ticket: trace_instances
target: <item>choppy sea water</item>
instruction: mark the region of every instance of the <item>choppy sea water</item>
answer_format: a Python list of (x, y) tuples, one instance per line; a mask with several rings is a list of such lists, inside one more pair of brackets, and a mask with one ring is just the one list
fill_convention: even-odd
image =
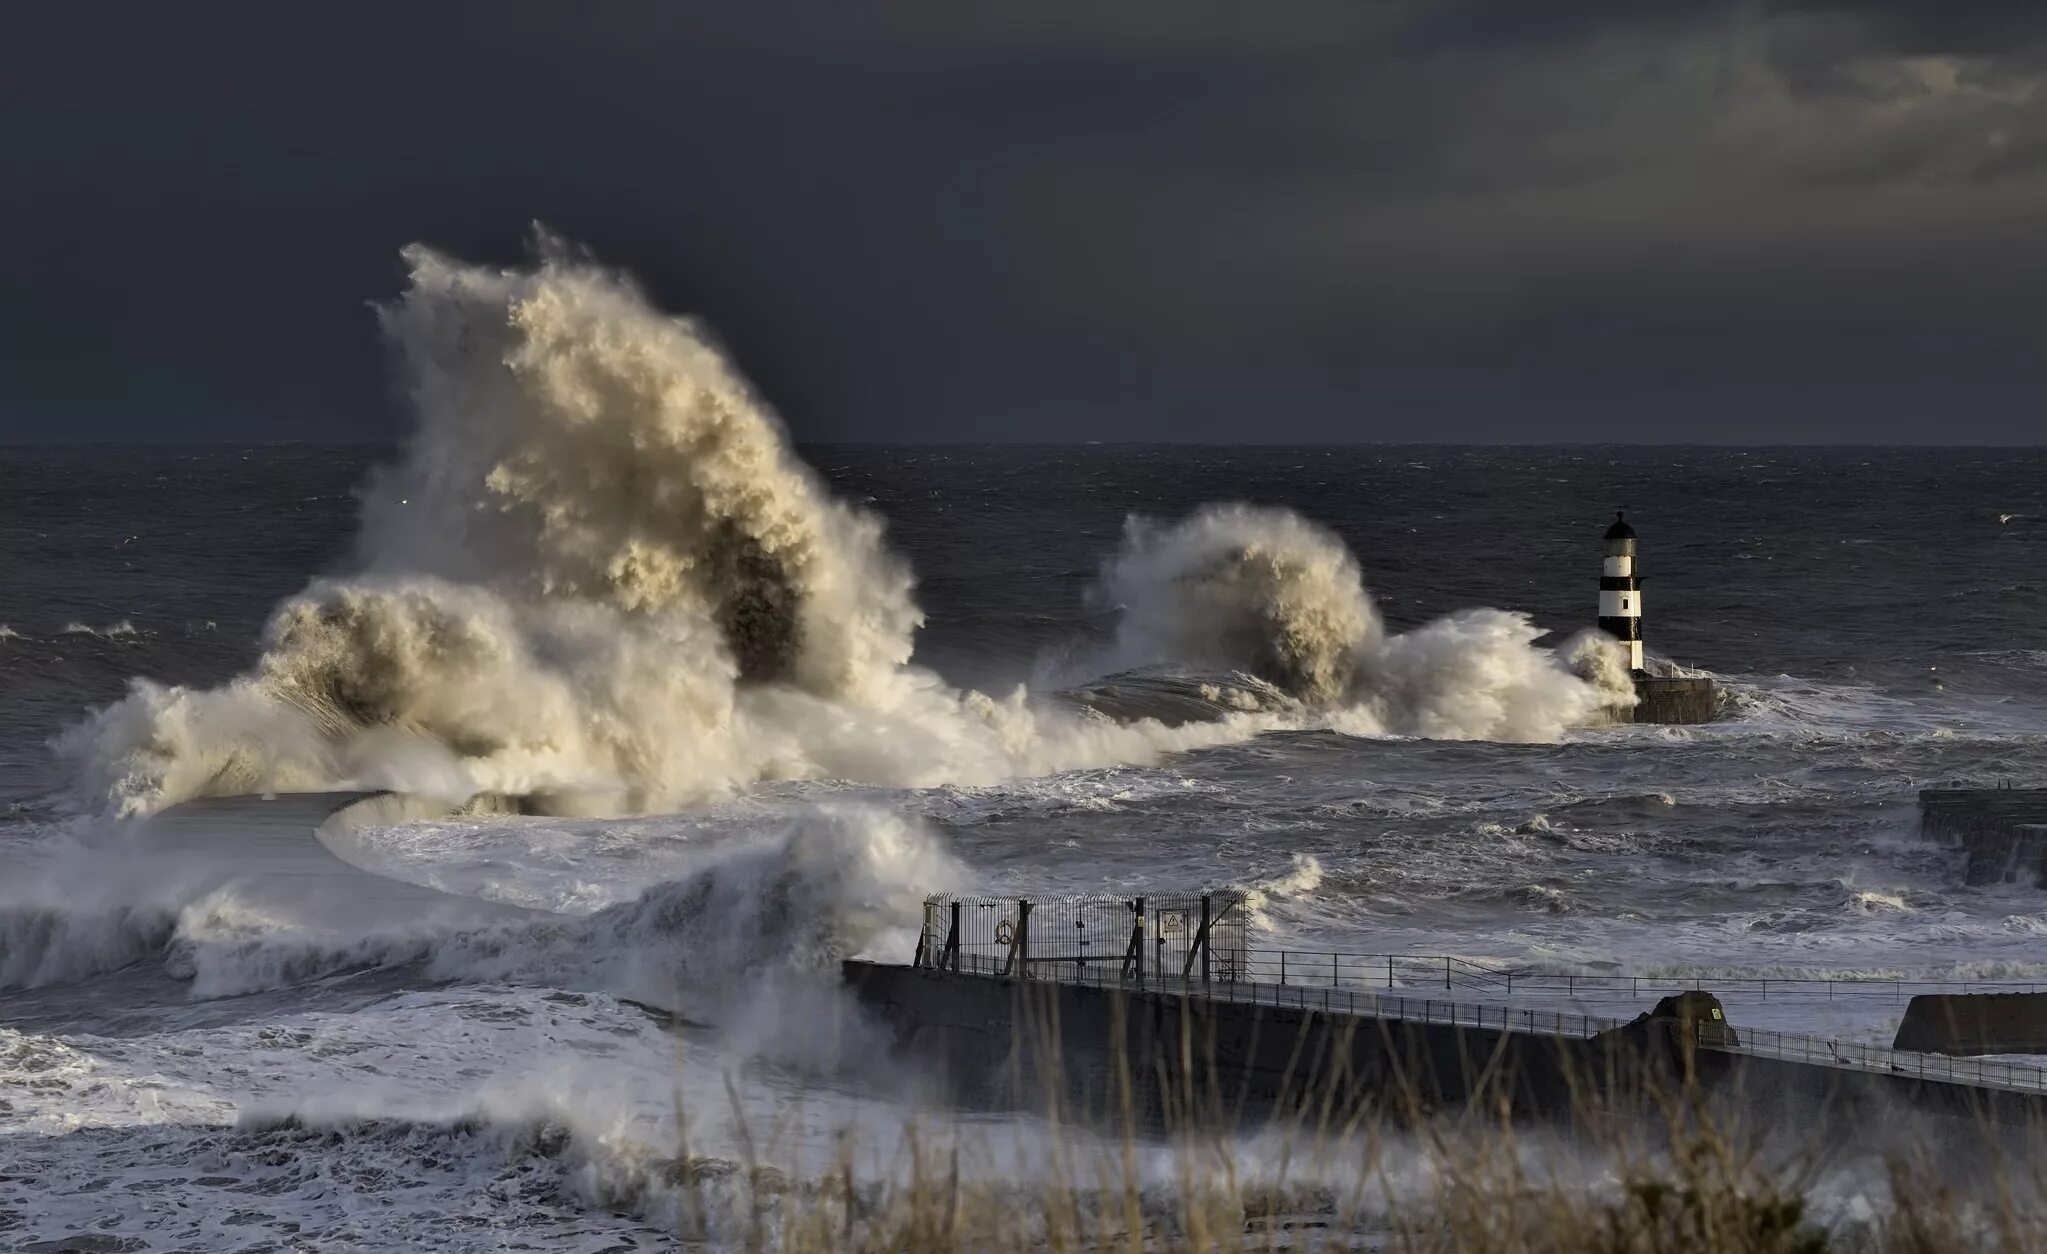
[[(288, 899), (239, 900), (209, 879), (181, 898), (153, 871), (146, 892), (107, 869), (114, 828), (50, 741), (121, 696), (133, 675), (204, 690), (251, 668), (271, 609), (321, 573), (348, 573), (365, 471), (388, 451), (336, 448), (12, 448), (0, 465), (0, 846), (11, 993), (0, 994), (0, 1240), (95, 1231), (165, 1249), (287, 1242), (493, 1249), (510, 1233), (539, 1248), (658, 1245), (674, 1217), (675, 1079), (702, 1107), (706, 1159), (733, 1155), (733, 1104), (784, 1127), (787, 1154), (829, 1157), (840, 1127), (864, 1128), (883, 1158), (913, 1100), (886, 1082), (821, 1081), (781, 1044), (803, 1030), (768, 1015), (738, 1052), (716, 1031), (674, 1033), (633, 1005), (603, 947), (646, 958), (631, 910), (660, 885), (725, 876), (684, 907), (728, 910), (735, 849), (809, 868), (785, 834), (809, 806), (909, 817), (954, 861), (939, 873), (986, 891), (1136, 893), (1224, 883), (1262, 889), (1260, 944), (1493, 959), (1531, 970), (2047, 979), (2047, 901), (2034, 886), (1967, 887), (1954, 854), (1914, 838), (1913, 791), (1936, 783), (2035, 784), (2047, 771), (2047, 454), (1975, 450), (888, 448), (802, 449), (834, 494), (887, 520), (886, 544), (916, 573), (916, 661), (959, 689), (1042, 692), (1116, 635), (1118, 609), (1099, 590), (1130, 513), (1175, 520), (1207, 502), (1242, 501), (1288, 508), (1341, 537), (1392, 633), (1474, 605), (1522, 610), (1561, 635), (1591, 620), (1601, 531), (1619, 505), (1640, 531), (1650, 652), (1718, 675), (1732, 702), (1727, 720), (1705, 728), (1578, 727), (1545, 744), (1443, 739), (1302, 725), (1131, 762), (926, 786), (801, 777), (762, 781), (656, 815), (456, 818), (378, 826), (354, 834), (349, 860), (387, 877), (604, 925), (484, 947), (459, 926), (407, 938), (307, 936)], [(1879, 1015), (1830, 1026), (1881, 1039), (1890, 1025)]]

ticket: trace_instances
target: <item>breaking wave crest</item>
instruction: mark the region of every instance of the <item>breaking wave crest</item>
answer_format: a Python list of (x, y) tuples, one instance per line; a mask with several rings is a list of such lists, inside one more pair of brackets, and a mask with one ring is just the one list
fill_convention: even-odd
[(1248, 672), (1312, 703), (1324, 704), (1344, 698), (1355, 677), (1360, 652), (1376, 644), (1382, 632), (1354, 557), (1336, 536), (1286, 510), (1238, 505), (1207, 506), (1174, 526), (1135, 516), (1127, 523), (1121, 552), (1104, 568), (1101, 590), (1121, 608), (1115, 647), (1122, 666), (1175, 662)]
[(505, 270), (467, 265), (415, 245), (407, 290), (380, 314), (415, 415), (402, 455), (366, 485), (353, 576), (319, 580), (275, 610), (252, 672), (210, 691), (134, 680), (127, 698), (96, 713), (62, 740), (89, 803), (142, 814), (193, 796), (358, 785), (458, 799), (497, 792), (549, 813), (603, 814), (673, 809), (767, 780), (828, 777), (906, 787), (984, 783), (1082, 766), (1126, 762), (1311, 721), (1363, 732), (1542, 740), (1593, 717), (1612, 695), (1531, 644), (1538, 633), (1522, 616), (1480, 610), (1395, 638), (1383, 633), (1352, 557), (1336, 537), (1284, 510), (1222, 505), (1168, 526), (1136, 519), (1101, 582), (1123, 611), (1115, 652), (1129, 664), (1160, 662), (1244, 672), (1277, 687), (1281, 701), (1198, 699), (1212, 717), (1115, 719), (1066, 703), (957, 691), (909, 661), (920, 613), (910, 570), (886, 545), (879, 517), (836, 500), (792, 451), (780, 424), (696, 324), (656, 311), (626, 279), (542, 238), (534, 264)]
[(1244, 891), (1244, 910), (1251, 925), (1261, 931), (1269, 933), (1277, 930), (1277, 925), (1268, 912), (1268, 907), (1310, 896), (1320, 888), (1325, 878), (1325, 871), (1321, 862), (1312, 855), (1297, 852), (1292, 855), (1291, 869), (1284, 874), (1251, 883)]
[(1346, 730), (1451, 739), (1550, 740), (1635, 699), (1621, 648), (1601, 632), (1579, 633), (1556, 652), (1534, 646), (1543, 633), (1525, 614), (1487, 609), (1461, 611), (1403, 634), (1387, 634), (1363, 585), (1357, 561), (1337, 536), (1287, 510), (1214, 504), (1171, 526), (1134, 518), (1127, 527), (1122, 550), (1105, 568), (1101, 587), (1121, 611), (1113, 661), (1122, 667), (1177, 662), (1243, 671), (1281, 688)]
[(669, 1007), (722, 1011), (729, 990), (821, 975), (835, 977), (839, 961), (914, 934), (924, 893), (960, 885), (963, 873), (938, 841), (916, 821), (863, 805), (820, 805), (794, 811), (764, 834), (714, 849), (684, 875), (650, 886), (634, 899), (582, 916), (460, 908), (463, 899), (448, 898), (450, 909), (399, 919), (351, 919), (318, 896), (348, 889), (323, 880), (303, 880), (306, 895), (291, 895), (292, 882), (241, 878), (224, 868), (204, 878), (137, 875), (92, 897), (81, 885), (118, 880), (82, 861), (43, 884), (14, 885), (0, 904), (0, 989), (67, 983), (155, 958), (202, 999), (291, 987), (342, 971), (418, 962), (426, 979), (542, 984), (610, 992)]
[(719, 1011), (727, 1008), (729, 992), (756, 1001), (765, 983), (818, 976), (836, 982), (839, 962), (915, 933), (925, 894), (961, 885), (964, 873), (938, 841), (916, 821), (863, 805), (823, 805), (805, 808), (765, 837), (720, 851), (687, 873), (567, 925), (552, 921), (525, 932), (487, 933), (437, 950), (431, 968), (441, 976), (597, 988), (674, 1008)]

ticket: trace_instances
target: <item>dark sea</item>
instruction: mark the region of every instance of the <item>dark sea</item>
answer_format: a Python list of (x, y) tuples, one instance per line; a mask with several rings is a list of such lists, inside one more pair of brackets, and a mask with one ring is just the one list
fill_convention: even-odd
[[(488, 759), (492, 790), (561, 798), (562, 745), (609, 744), (672, 705), (708, 702), (685, 743), (633, 744), (665, 777), (725, 781), (656, 804), (530, 806), (553, 814), (398, 816), (351, 833), (334, 851), (356, 869), (298, 898), (237, 887), (234, 835), (179, 836), (201, 852), (185, 862), (152, 853), (110, 789), (105, 744), (143, 745), (163, 807), (242, 776), (218, 773), (201, 740), (228, 735), (272, 747), (391, 696), (350, 688), (308, 730), (253, 720), (233, 686), (262, 671), (266, 625), (282, 602), (368, 561), (357, 538), (376, 447), (13, 447), (0, 452), (0, 1243), (86, 1232), (148, 1243), (117, 1248), (660, 1248), (673, 1206), (640, 1147), (672, 1135), (671, 1086), (715, 1094), (710, 1126), (741, 1106), (781, 1111), (795, 1088), (781, 1071), (751, 1072), (727, 1105), (730, 1042), (680, 1044), (612, 981), (610, 945), (646, 939), (634, 911), (658, 885), (821, 866), (867, 915), (934, 886), (1015, 893), (1164, 891), (1233, 884), (1253, 892), (1258, 943), (1366, 954), (1452, 955), (1527, 971), (2047, 980), (2047, 899), (2035, 885), (1968, 886), (1953, 852), (1922, 842), (1913, 830), (1916, 789), (1947, 783), (2047, 785), (2047, 451), (1937, 448), (809, 446), (798, 449), (830, 496), (884, 523), (881, 547), (915, 577), (912, 696), (744, 698), (733, 710), (685, 635), (609, 635), (565, 609), (521, 637), (484, 606), (459, 630), (462, 565), (436, 546), (483, 551), (455, 516), (425, 516), (403, 541), (435, 575), (438, 608), (391, 625), (337, 593), (318, 622), (350, 633), (350, 649), (421, 651), (420, 674), (485, 677), (405, 706), (408, 727), (497, 728), (480, 747), (449, 732), (434, 759), (376, 754), (391, 717), (349, 725), (347, 748), (320, 747), (322, 789), (400, 783)], [(1171, 525), (1202, 506), (1240, 502), (1292, 512), (1352, 554), (1388, 638), (1430, 655), (1357, 714), (1302, 715), (1142, 745), (1054, 737), (1034, 713), (1053, 691), (1085, 679), (1119, 641), (1120, 602), (1105, 568), (1135, 514)], [(1426, 626), (1475, 607), (1525, 612), (1542, 651), (1591, 624), (1604, 534), (1620, 507), (1639, 534), (1648, 651), (1717, 679), (1727, 702), (1720, 722), (1698, 727), (1565, 726), (1502, 739), (1429, 729), (1488, 726), (1504, 667), (1528, 667), (1520, 645), (1461, 650)], [(787, 1124), (788, 1153), (830, 1155), (835, 1129), (900, 1127), (897, 1099), (856, 1087)], [(381, 877), (478, 904), (461, 920), (353, 921)], [(1743, 1006), (1750, 1019), (1886, 1041), (1896, 1019), (1778, 1004)], [(972, 689), (1006, 749), (991, 749), (947, 721), (904, 713)], [(509, 925), (491, 910), (573, 919), (574, 944), (475, 940)], [(679, 946), (760, 939), (761, 920), (705, 919)], [(818, 557), (788, 559), (823, 604), (851, 597)], [(550, 676), (545, 690), (503, 682), (515, 662)], [(1160, 629), (1199, 635), (1201, 602)], [(869, 928), (842, 948), (901, 946)]]

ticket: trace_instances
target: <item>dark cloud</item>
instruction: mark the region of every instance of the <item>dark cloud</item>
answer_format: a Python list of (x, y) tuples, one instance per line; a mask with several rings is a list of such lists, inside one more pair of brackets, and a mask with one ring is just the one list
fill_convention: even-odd
[(1764, 11), (1774, 17), (1830, 17), (1853, 25), (1871, 44), (1901, 55), (1946, 55), (2003, 57), (2047, 41), (2047, 8), (2027, 0), (1812, 0), (1774, 0)]
[(382, 437), (394, 428), (366, 303), (391, 294), (404, 241), (510, 260), (536, 217), (637, 273), (661, 303), (705, 316), (805, 437), (885, 439), (2031, 439), (2047, 304), (2047, 6), (1982, 0), (1701, 3), (1666, 0), (1365, 0), (980, 6), (776, 1), (713, 7), (646, 2), (565, 8), (533, 2), (400, 6), (43, 6), (17, 17), (1, 55), (0, 437)]

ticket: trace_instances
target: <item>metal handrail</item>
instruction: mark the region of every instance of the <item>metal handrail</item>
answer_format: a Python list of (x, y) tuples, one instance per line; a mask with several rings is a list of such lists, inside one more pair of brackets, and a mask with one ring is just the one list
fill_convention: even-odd
[[(1367, 992), (1345, 986), (1279, 985), (1244, 980), (1208, 981), (1154, 978), (1140, 990), (1118, 972), (1085, 963), (1065, 967), (1047, 966), (1056, 982), (1180, 995), (1233, 1004), (1261, 1004), (1412, 1022), (1437, 1023), (1474, 1029), (1585, 1038), (1623, 1026), (1627, 1021), (1576, 1013)], [(1740, 1045), (1701, 1039), (1699, 1048), (1722, 1053), (1784, 1059), (1842, 1069), (1909, 1075), (1926, 1079), (2032, 1092), (2047, 1092), (2047, 1070), (2018, 1063), (1923, 1053), (1767, 1030), (1739, 1028)], [(958, 972), (1002, 977), (1001, 964), (985, 955), (962, 954)]]
[[(2047, 992), (2047, 981), (1942, 979), (1898, 977), (1797, 977), (1546, 973), (1519, 971), (1507, 965), (1451, 955), (1369, 953), (1285, 948), (1251, 950), (1236, 957), (1231, 978), (1251, 978), (1284, 986), (1397, 988), (1428, 986), (1498, 992), (1509, 995), (1560, 995), (1574, 1000), (1639, 999), (1695, 990), (1768, 999), (1806, 1000), (1887, 999), (1899, 1005), (1917, 993), (1966, 992)], [(1085, 960), (1108, 962), (1121, 958), (1116, 954), (1031, 957), (1033, 968)]]

